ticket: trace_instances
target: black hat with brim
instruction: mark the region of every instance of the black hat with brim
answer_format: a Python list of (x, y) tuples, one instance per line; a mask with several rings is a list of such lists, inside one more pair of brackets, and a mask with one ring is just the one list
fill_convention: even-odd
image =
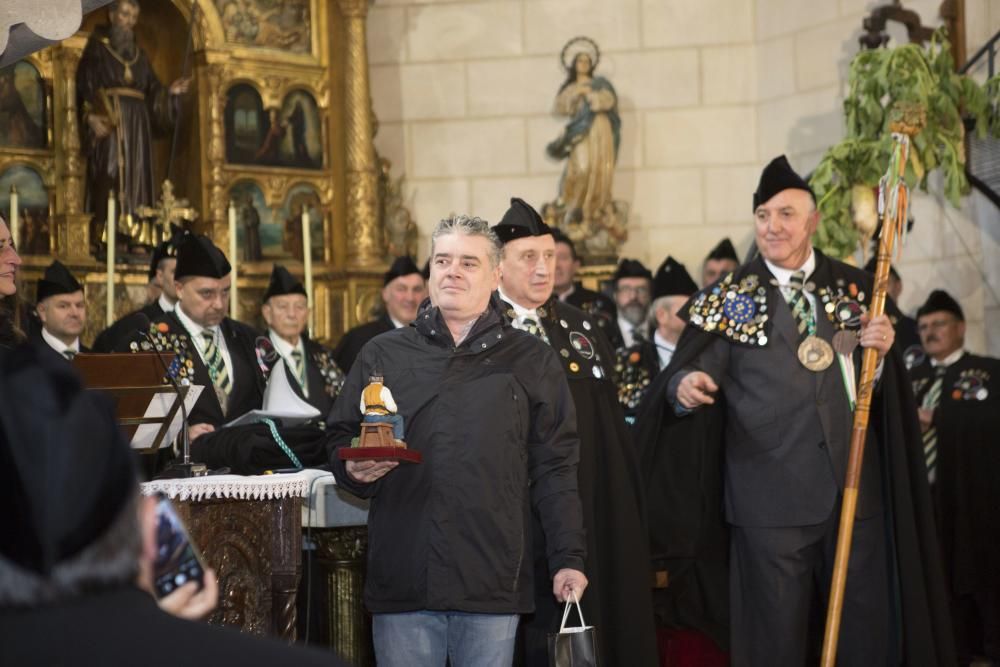
[(638, 260), (630, 259), (622, 259), (612, 277), (612, 281), (616, 283), (623, 278), (643, 278), (652, 281), (653, 276), (650, 270)]
[(653, 299), (668, 296), (690, 296), (699, 290), (683, 264), (679, 263), (669, 255), (657, 270), (653, 280), (652, 295)]
[(275, 264), (271, 274), (269, 284), (262, 298), (262, 303), (267, 303), (270, 298), (277, 296), (292, 294), (299, 294), (304, 296), (308, 296), (302, 283), (292, 276), (288, 270), (282, 265)]
[(38, 303), (51, 296), (74, 293), (83, 290), (83, 286), (62, 263), (56, 260), (45, 269), (44, 276), (38, 280), (36, 298)]
[(793, 170), (786, 157), (781, 155), (770, 162), (763, 170), (756, 190), (753, 195), (753, 211), (780, 192), (789, 189), (798, 189), (808, 192), (815, 203), (815, 195), (807, 182)]
[(168, 258), (176, 258), (177, 254), (177, 250), (181, 242), (189, 232), (171, 223), (172, 236), (158, 245), (154, 249), (151, 255), (148, 278), (151, 282), (155, 277), (161, 261)]
[(917, 311), (917, 318), (936, 312), (949, 312), (955, 315), (960, 321), (964, 321), (964, 314), (960, 305), (953, 297), (943, 290), (933, 290), (925, 302)]
[(181, 242), (177, 250), (177, 264), (175, 270), (175, 279), (179, 280), (186, 277), (205, 277), (219, 279), (223, 278), (231, 273), (231, 266), (224, 254), (209, 238), (203, 235), (191, 235), (186, 236)]
[(728, 260), (739, 261), (735, 248), (728, 237), (721, 240), (710, 252), (705, 260)]
[(138, 482), (132, 461), (133, 455), (116, 421), (113, 402), (106, 395), (85, 390), (73, 366), (38, 351), (31, 344), (12, 349), (0, 348), (0, 478), (0, 506), (5, 507), (6, 527), (0, 534), (0, 555), (22, 568), (46, 576), (60, 563), (72, 558), (103, 536), (133, 495), (138, 495)]
[(421, 269), (417, 266), (412, 258), (408, 256), (400, 256), (394, 260), (388, 271), (385, 272), (383, 286), (388, 285), (388, 283), (397, 278), (408, 275), (415, 274), (423, 275)]
[(492, 228), (503, 245), (518, 238), (535, 237), (553, 233), (552, 229), (545, 223), (538, 212), (530, 205), (520, 198), (511, 198), (510, 206), (499, 223)]

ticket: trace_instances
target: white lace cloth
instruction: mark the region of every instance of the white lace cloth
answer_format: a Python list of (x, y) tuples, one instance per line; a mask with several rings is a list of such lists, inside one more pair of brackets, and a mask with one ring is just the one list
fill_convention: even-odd
[(163, 493), (173, 500), (200, 500), (215, 498), (261, 500), (297, 497), (302, 498), (309, 496), (314, 480), (323, 477), (332, 476), (330, 472), (312, 469), (306, 469), (297, 473), (251, 476), (221, 475), (182, 479), (168, 479), (151, 481), (142, 484), (142, 491), (144, 495)]

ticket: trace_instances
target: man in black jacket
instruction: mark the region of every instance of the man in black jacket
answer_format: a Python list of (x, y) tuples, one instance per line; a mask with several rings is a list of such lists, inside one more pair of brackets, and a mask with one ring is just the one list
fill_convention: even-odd
[(384, 285), (381, 293), (384, 309), (382, 315), (375, 320), (357, 326), (345, 333), (334, 350), (333, 355), (339, 367), (348, 372), (359, 352), (368, 341), (380, 334), (408, 325), (415, 319), (419, 305), (426, 295), (425, 279), (421, 271), (410, 257), (402, 256), (396, 258), (384, 276)]
[[(616, 388), (611, 375), (614, 353), (593, 318), (556, 298), (553, 293), (555, 250), (554, 234), (538, 213), (523, 200), (514, 198), (508, 211), (494, 230), (502, 242), (500, 293), (513, 327), (534, 335), (557, 351), (575, 403), (580, 444), (579, 487), (588, 542), (586, 568), (591, 585), (583, 610), (587, 621), (599, 628), (601, 664), (640, 666), (657, 663), (648, 571), (648, 550), (642, 512), (642, 496), (635, 452), (616, 398)], [(558, 631), (560, 615), (544, 586), (538, 586), (535, 615), (524, 626), (526, 665), (547, 665), (546, 634)], [(546, 571), (542, 537), (536, 549), (536, 579)]]
[(1000, 530), (1000, 484), (1000, 452), (996, 446), (1000, 424), (1000, 360), (971, 354), (965, 348), (965, 322), (962, 308), (956, 300), (944, 291), (934, 290), (917, 312), (917, 324), (926, 354), (920, 354), (910, 372), (923, 437), (924, 453), (933, 494), (944, 561), (950, 590), (956, 643), (961, 665), (973, 662), (979, 655), (1000, 664), (1000, 557), (996, 545)]
[[(588, 584), (583, 569), (586, 552), (577, 476), (579, 452), (574, 405), (556, 354), (537, 339), (506, 324), (498, 300), (491, 298), (498, 281), (499, 243), (484, 220), (460, 216), (441, 221), (432, 235), (430, 301), (424, 304), (413, 327), (400, 328), (370, 341), (361, 351), (329, 420), (331, 464), (338, 483), (357, 495), (371, 498), (365, 602), (374, 616), (374, 639), (379, 666), (444, 665), (447, 657), (455, 667), (511, 665), (518, 615), (533, 611), (532, 510), (538, 513), (545, 536), (553, 594), (560, 600), (582, 593)], [(382, 375), (406, 424), (405, 442), (424, 457), (422, 463), (398, 468), (394, 461), (341, 461), (337, 453), (357, 436), (362, 417), (359, 407), (362, 390), (371, 375)]]
[(37, 287), (37, 303), (36, 310), (41, 326), (32, 333), (32, 338), (45, 352), (70, 361), (79, 353), (91, 351), (81, 344), (80, 337), (86, 324), (86, 306), (83, 287), (62, 263), (57, 260), (46, 268), (43, 278), (39, 279)]
[(202, 590), (192, 581), (157, 601), (153, 597), (153, 566), (157, 553), (155, 497), (141, 497), (128, 445), (123, 440), (110, 398), (84, 390), (71, 365), (26, 346), (12, 350), (0, 349), (0, 467), (0, 505), (11, 510), (7, 514), (8, 529), (0, 537), (0, 665), (59, 667), (66, 665), (147, 665), (155, 667), (238, 665), (342, 665), (337, 658), (193, 621), (211, 611), (217, 602), (215, 576), (208, 570)]

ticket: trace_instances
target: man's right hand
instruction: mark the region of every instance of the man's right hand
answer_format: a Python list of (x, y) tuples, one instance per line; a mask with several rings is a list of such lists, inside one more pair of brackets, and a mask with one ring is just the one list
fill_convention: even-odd
[(684, 376), (678, 385), (676, 394), (677, 400), (685, 409), (692, 410), (700, 406), (714, 404), (715, 400), (712, 394), (718, 391), (718, 386), (707, 373), (700, 371), (693, 371)]
[(917, 409), (920, 427), (922, 432), (926, 432), (930, 427), (933, 421), (934, 413), (934, 409), (924, 408), (921, 407)]
[(358, 482), (365, 483), (371, 483), (376, 481), (393, 469), (398, 466), (399, 462), (395, 461), (357, 460), (347, 460), (345, 466), (347, 472), (351, 478)]
[(88, 124), (92, 132), (97, 139), (103, 139), (110, 135), (111, 131), (111, 126), (109, 120), (105, 116), (90, 114), (87, 117)]
[(199, 424), (191, 425), (188, 430), (188, 436), (189, 442), (194, 442), (199, 437), (204, 434), (214, 432), (215, 428), (212, 424), (201, 423)]

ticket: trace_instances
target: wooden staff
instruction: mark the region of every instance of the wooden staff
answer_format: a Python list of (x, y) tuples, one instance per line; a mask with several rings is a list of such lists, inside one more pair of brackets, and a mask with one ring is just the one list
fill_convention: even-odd
[[(875, 374), (878, 362), (877, 349), (864, 348), (858, 398), (855, 410), (849, 459), (846, 477), (824, 637), (821, 665), (825, 667), (835, 667), (844, 594), (856, 512), (857, 500)], [(907, 213), (907, 189), (903, 177), (909, 154), (909, 137), (916, 132), (907, 127), (893, 127), (894, 148), (889, 168), (880, 185), (880, 204), (882, 220), (873, 293), (868, 315), (873, 318), (883, 315), (893, 247), (905, 228)]]

